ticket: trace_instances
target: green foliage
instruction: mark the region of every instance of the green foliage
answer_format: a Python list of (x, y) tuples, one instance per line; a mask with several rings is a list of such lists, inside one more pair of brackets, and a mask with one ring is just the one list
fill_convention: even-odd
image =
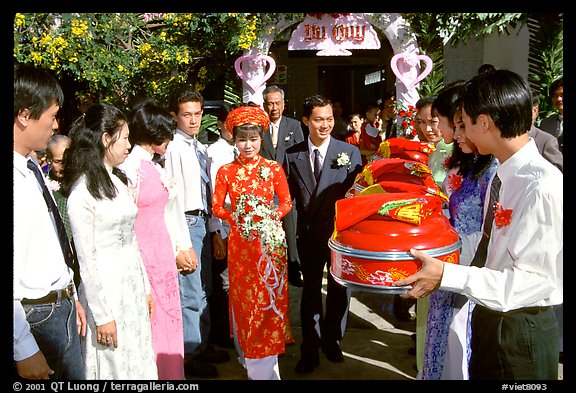
[[(214, 65), (231, 64), (246, 46), (251, 47), (258, 17), (247, 18), (245, 14), (157, 14), (155, 19), (145, 21), (144, 14), (122, 13), (44, 14), (16, 14), (14, 25), (14, 57), (17, 62), (30, 63), (52, 70), (61, 78), (68, 77), (82, 86), (81, 95), (93, 94), (99, 96), (101, 100), (125, 109), (135, 100), (147, 96), (153, 96), (161, 103), (167, 103), (170, 92), (179, 84), (187, 82), (202, 92), (212, 81), (237, 78), (232, 67), (222, 67)], [(223, 92), (214, 95), (222, 96)]]
[(434, 63), (434, 67), (430, 74), (421, 82), (419, 88), (417, 88), (418, 93), (420, 97), (435, 96), (443, 87), (444, 76), (443, 63), (443, 58), (436, 58), (438, 53), (434, 53), (429, 55)]
[(530, 33), (529, 70), (529, 81), (534, 91), (539, 94), (539, 119), (543, 119), (556, 111), (550, 99), (549, 90), (551, 83), (558, 78), (563, 75), (563, 18), (562, 14), (547, 14), (535, 14), (530, 17), (528, 21), (528, 26)]
[(415, 13), (401, 14), (410, 24), (416, 36), (420, 50), (432, 58), (434, 62), (434, 69), (420, 84), (418, 91), (420, 96), (435, 95), (443, 86), (443, 45), (450, 44), (465, 43), (472, 37), (486, 36), (495, 32), (510, 34), (510, 29), (514, 29), (520, 24), (527, 24), (531, 34), (529, 60), (529, 81), (535, 90), (540, 93), (540, 118), (547, 116), (554, 110), (548, 96), (549, 87), (552, 81), (563, 75), (563, 14), (549, 13), (532, 14), (514, 13), (437, 13), (431, 14)]
[[(155, 15), (136, 13), (17, 13), (14, 22), (14, 60), (21, 63), (30, 63), (53, 71), (63, 80), (71, 80), (78, 86), (77, 97), (93, 95), (103, 101), (127, 110), (139, 98), (152, 96), (160, 103), (166, 105), (171, 91), (178, 85), (184, 82), (191, 84), (206, 96), (223, 98), (229, 102), (241, 102), (241, 82), (234, 71), (234, 60), (257, 43), (257, 39), (270, 33), (281, 19), (298, 21), (306, 14), (252, 13), (164, 13)], [(416, 35), (420, 51), (434, 59), (434, 70), (419, 86), (420, 96), (437, 94), (443, 83), (443, 46), (448, 43), (466, 42), (470, 37), (477, 37), (495, 32), (508, 33), (508, 29), (533, 18), (538, 21), (538, 30), (531, 58), (529, 79), (545, 98), (551, 81), (562, 74), (563, 42), (561, 14), (481, 13), (408, 13), (402, 15), (410, 24)], [(545, 113), (550, 109), (549, 101), (541, 101), (541, 111)], [(206, 122), (211, 128), (213, 119), (207, 117)]]
[(432, 13), (428, 14), (420, 13), (407, 13), (401, 15), (408, 20), (411, 25), (415, 30), (418, 38), (426, 33), (442, 41), (444, 45), (449, 43), (454, 44), (460, 42), (465, 43), (472, 37), (488, 35), (494, 32), (507, 33), (510, 28), (515, 28), (518, 23), (524, 23), (528, 15), (519, 13)]
[(430, 57), (433, 62), (434, 67), (430, 74), (425, 79), (421, 81), (417, 90), (420, 97), (433, 96), (437, 94), (443, 86), (444, 73), (443, 52), (443, 42), (438, 32), (440, 25), (438, 19), (438, 14), (408, 14), (407, 19), (410, 23), (413, 30), (417, 38), (420, 52)]

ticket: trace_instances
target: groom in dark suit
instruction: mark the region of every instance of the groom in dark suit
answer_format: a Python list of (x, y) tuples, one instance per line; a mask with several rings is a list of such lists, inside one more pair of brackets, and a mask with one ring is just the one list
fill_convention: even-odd
[[(305, 140), (300, 122), (297, 120), (283, 116), (285, 105), (285, 95), (283, 90), (274, 84), (266, 88), (263, 92), (263, 108), (268, 114), (271, 121), (269, 129), (264, 131), (264, 139), (261, 146), (260, 154), (265, 158), (277, 161), (282, 166), (284, 162), (285, 153), (288, 148)], [(303, 285), (301, 274), (300, 262), (297, 250), (296, 239), (296, 213), (293, 208), (282, 220), (284, 229), (286, 233), (288, 258), (288, 280), (291, 285), (299, 287)]]
[(315, 95), (305, 100), (303, 110), (303, 121), (309, 130), (309, 137), (305, 141), (287, 149), (284, 165), (292, 197), (296, 200), (298, 253), (300, 258), (304, 284), (302, 290), (300, 310), (302, 334), (301, 357), (296, 366), (296, 373), (311, 373), (319, 364), (319, 348), (325, 353), (328, 360), (335, 362), (343, 362), (343, 356), (339, 346), (345, 330), (349, 299), (349, 290), (337, 283), (329, 272), (327, 276), (328, 280), (325, 312), (323, 312), (322, 283), (325, 267), (330, 265), (330, 253), (328, 241), (334, 229), (335, 202), (345, 197), (346, 191), (352, 186), (356, 176), (362, 170), (361, 155), (357, 147), (330, 137), (334, 124), (333, 110), (331, 101), (319, 95)]

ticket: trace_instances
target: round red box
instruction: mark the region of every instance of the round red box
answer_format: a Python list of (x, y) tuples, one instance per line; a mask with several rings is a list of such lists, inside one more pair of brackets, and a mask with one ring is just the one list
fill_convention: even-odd
[(458, 264), (461, 244), (457, 233), (443, 214), (437, 214), (427, 217), (419, 226), (375, 214), (342, 231), (334, 233), (328, 244), (331, 251), (331, 265), (330, 272), (336, 281), (346, 287), (363, 291), (387, 293), (401, 293), (407, 291), (410, 287), (391, 287), (392, 283), (416, 273), (421, 267), (421, 262), (409, 253), (410, 248), (418, 249), (445, 262)]

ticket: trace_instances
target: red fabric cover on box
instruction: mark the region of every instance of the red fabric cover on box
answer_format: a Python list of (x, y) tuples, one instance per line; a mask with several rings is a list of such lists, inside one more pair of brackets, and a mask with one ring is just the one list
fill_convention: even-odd
[(442, 209), (442, 199), (436, 196), (428, 196), (417, 193), (382, 193), (376, 194), (362, 195), (351, 198), (340, 199), (336, 202), (335, 231), (342, 231), (355, 224), (373, 215), (377, 214), (383, 207), (387, 207), (387, 212), (385, 216), (390, 217), (397, 221), (414, 222), (411, 220), (406, 220), (396, 216), (396, 212), (400, 207), (407, 208), (412, 207), (422, 222), (430, 216), (434, 214), (443, 216)]
[[(368, 195), (378, 193), (398, 193), (411, 192), (423, 195), (434, 195), (440, 197), (444, 202), (448, 202), (449, 199), (434, 182), (432, 188), (423, 184), (417, 184), (410, 182), (406, 182), (403, 177), (401, 181), (391, 180), (383, 180), (362, 189), (347, 193), (347, 197), (353, 197), (363, 195)], [(419, 179), (416, 176), (415, 179)]]
[(361, 173), (356, 178), (355, 183), (362, 188), (372, 185), (381, 181), (398, 181), (420, 185), (432, 188), (438, 187), (433, 178), (431, 171), (427, 165), (417, 161), (408, 160), (396, 158), (388, 158), (374, 161), (366, 165)]
[(402, 138), (392, 138), (381, 142), (378, 149), (374, 155), (375, 157), (390, 158), (398, 158), (416, 161), (426, 164), (428, 163), (429, 154), (436, 149), (435, 148), (434, 144), (428, 142), (414, 141)]
[[(458, 234), (441, 211), (442, 201), (438, 196), (425, 196), (414, 193), (394, 193), (390, 194), (374, 194), (339, 200), (336, 204), (335, 231), (332, 238), (341, 244), (355, 249), (382, 252), (406, 252), (411, 248), (430, 249), (453, 245), (459, 239)], [(397, 212), (392, 208), (383, 216), (377, 212), (386, 204), (393, 206), (411, 201), (403, 206), (409, 207), (414, 215), (418, 215), (420, 220), (419, 224), (410, 223), (400, 217), (393, 217)]]

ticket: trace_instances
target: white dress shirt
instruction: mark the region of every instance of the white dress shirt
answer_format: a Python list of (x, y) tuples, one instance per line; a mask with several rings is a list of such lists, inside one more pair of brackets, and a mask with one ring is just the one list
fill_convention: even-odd
[[(541, 156), (533, 139), (512, 156), (499, 166), (497, 173), (502, 183), (498, 200), (504, 209), (512, 209), (510, 225), (499, 228), (494, 223), (488, 250), (486, 268), (468, 267), (446, 263), (440, 288), (464, 294), (476, 302), (490, 309), (504, 312), (525, 307), (558, 305), (563, 301), (563, 173)], [(483, 210), (488, 210), (488, 197)]]
[[(220, 138), (206, 149), (209, 163), (211, 182), (211, 187), (212, 193), (214, 193), (217, 171), (225, 164), (233, 162), (235, 158), (235, 151), (236, 147), (224, 139)], [(223, 239), (227, 237), (231, 226), (225, 221), (213, 215), (208, 222), (208, 228), (210, 232), (220, 231), (221, 238)], [(225, 204), (231, 211), (231, 205), (229, 195), (226, 196)]]
[[(177, 129), (173, 140), (168, 145), (165, 157), (165, 168), (167, 172), (173, 179), (177, 189), (176, 202), (176, 208), (183, 212), (195, 210), (206, 210), (202, 199), (201, 170), (197, 157), (194, 145), (194, 138)], [(199, 147), (205, 150), (205, 146), (198, 142)]]
[(320, 155), (320, 160), (321, 168), (323, 168), (324, 164), (324, 162), (331, 139), (331, 136), (328, 136), (328, 137), (321, 146), (317, 147), (312, 143), (309, 137), (308, 138), (309, 157), (310, 163), (312, 168), (314, 168), (314, 150), (318, 148)]
[(20, 301), (24, 298), (35, 299), (45, 296), (52, 290), (58, 290), (66, 288), (73, 278), (73, 274), (65, 262), (52, 215), (49, 211), (35, 176), (27, 166), (27, 158), (13, 151), (13, 189), (14, 193), (13, 228), (13, 285), (13, 328), (14, 360), (19, 361), (31, 356), (39, 350), (26, 319), (25, 313)]

